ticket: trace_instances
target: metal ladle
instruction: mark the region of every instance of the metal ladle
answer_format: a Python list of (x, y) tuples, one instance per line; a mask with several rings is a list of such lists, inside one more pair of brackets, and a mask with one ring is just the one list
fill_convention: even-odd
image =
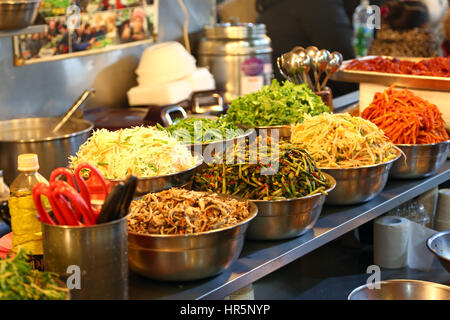
[(70, 118), (79, 108), (87, 99), (91, 94), (95, 94), (95, 89), (91, 89), (85, 90), (82, 94), (70, 108), (62, 117), (61, 119), (51, 132), (54, 133), (58, 131)]
[(318, 51), (315, 56), (314, 59), (314, 63), (317, 67), (318, 71), (318, 75), (317, 80), (315, 84), (315, 89), (317, 92), (320, 91), (321, 86), (320, 84), (320, 80), (323, 73), (324, 72), (325, 72), (330, 61), (331, 60), (329, 51), (325, 49), (321, 49), (323, 50)]
[(342, 54), (336, 51), (330, 54), (330, 60), (326, 69), (327, 74), (325, 78), (320, 87), (320, 91), (324, 89), (331, 75), (337, 71), (338, 71), (341, 66), (343, 62), (343, 58)]
[(314, 89), (310, 78), (309, 73), (311, 66), (311, 60), (309, 56), (308, 55), (307, 56), (305, 51), (297, 53), (296, 65), (297, 71), (301, 74), (302, 74), (303, 79), (307, 84), (310, 89)]
[(295, 63), (295, 55), (291, 52), (287, 52), (289, 53), (284, 53), (281, 57), (281, 67), (283, 71), (286, 75), (288, 80), (295, 83), (296, 82), (295, 78), (296, 74), (296, 71), (294, 67)]
[(309, 55), (310, 61), (310, 66), (313, 72), (314, 76), (314, 81), (313, 88), (315, 88), (318, 81), (318, 66), (314, 61), (315, 57), (319, 51), (320, 50), (316, 47), (314, 46), (310, 46), (306, 48), (306, 53), (308, 57)]

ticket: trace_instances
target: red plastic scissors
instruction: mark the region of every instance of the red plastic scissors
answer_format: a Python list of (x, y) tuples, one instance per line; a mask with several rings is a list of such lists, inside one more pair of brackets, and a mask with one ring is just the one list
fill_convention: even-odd
[[(60, 224), (58, 225), (81, 226), (96, 224), (97, 217), (92, 210), (83, 197), (79, 194), (77, 190), (67, 183), (58, 179), (51, 184), (39, 183), (33, 188), (33, 199), (35, 204), (41, 221), (53, 225)], [(57, 222), (54, 221), (43, 205), (41, 196), (46, 196), (48, 199), (52, 209), (53, 214)]]
[[(105, 199), (109, 192), (109, 189), (106, 182), (103, 178), (100, 172), (93, 166), (88, 163), (83, 163), (76, 167), (73, 173), (67, 168), (58, 168), (54, 170), (51, 174), (50, 179), (50, 185), (59, 180), (57, 179), (63, 176), (66, 178), (68, 184), (76, 190), (78, 185), (80, 195), (95, 215), (99, 214), (100, 210), (92, 206), (91, 188), (92, 191), (94, 188), (96, 193), (100, 193), (100, 198)], [(89, 177), (86, 181), (82, 175), (82, 171), (87, 169), (90, 172)]]

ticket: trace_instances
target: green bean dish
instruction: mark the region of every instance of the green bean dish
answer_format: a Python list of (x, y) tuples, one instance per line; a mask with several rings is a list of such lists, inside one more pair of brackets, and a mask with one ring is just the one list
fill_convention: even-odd
[[(260, 144), (261, 136), (248, 147), (244, 148), (238, 145), (226, 154), (226, 160), (219, 161), (217, 158), (214, 163), (206, 166), (194, 176), (193, 190), (214, 192), (238, 196), (251, 200), (267, 200), (290, 199), (313, 195), (319, 193), (325, 193), (331, 186), (331, 182), (316, 166), (314, 161), (304, 149), (285, 141), (281, 141), (277, 144), (271, 142), (270, 138), (266, 138), (268, 143)], [(251, 150), (256, 150), (256, 161), (252, 160), (254, 156)], [(235, 163), (227, 163), (229, 159), (236, 159)], [(215, 156), (224, 158), (224, 154)], [(258, 142), (258, 149), (255, 148)]]

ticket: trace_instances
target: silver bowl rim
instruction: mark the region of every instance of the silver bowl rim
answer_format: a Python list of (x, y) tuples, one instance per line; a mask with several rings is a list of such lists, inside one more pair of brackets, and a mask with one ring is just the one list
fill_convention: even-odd
[(249, 136), (254, 132), (256, 132), (257, 131), (253, 128), (245, 129), (240, 128), (238, 129), (246, 130), (250, 130), (250, 131), (241, 135), (233, 137), (229, 139), (223, 140), (217, 140), (209, 142), (200, 143), (188, 144), (182, 144), (190, 148), (195, 148), (196, 146), (200, 146), (204, 147), (209, 145), (212, 144), (217, 144), (230, 142), (235, 140), (245, 138)]
[(402, 156), (403, 153), (395, 144), (394, 147), (397, 151), (397, 157), (388, 161), (372, 165), (361, 166), (357, 167), (341, 168), (320, 167), (319, 166), (317, 167), (321, 170), (356, 170), (368, 168), (372, 168), (376, 167), (383, 166), (387, 165), (396, 161)]
[[(372, 285), (380, 284), (380, 285), (384, 284), (399, 283), (412, 283), (421, 284), (429, 286), (436, 287), (443, 289), (444, 289), (450, 292), (450, 286), (448, 286), (441, 284), (433, 282), (420, 280), (408, 279), (393, 279), (389, 280), (385, 280), (377, 282), (376, 282)], [(351, 300), (351, 297), (355, 295), (358, 292), (368, 287), (368, 284), (364, 284), (354, 289), (348, 294), (347, 299), (347, 300)]]
[(430, 147), (438, 145), (446, 144), (450, 144), (450, 140), (445, 140), (447, 141), (436, 142), (438, 143), (422, 144), (396, 144), (395, 146), (399, 147), (414, 148), (423, 148)]
[[(0, 143), (32, 143), (59, 140), (65, 139), (80, 135), (89, 132), (94, 129), (94, 125), (91, 121), (84, 119), (73, 118), (68, 121), (89, 124), (87, 128), (80, 131), (59, 136), (53, 137), (49, 137), (38, 139), (31, 139), (9, 140), (1, 140), (0, 138)], [(10, 122), (19, 122), (26, 119), (33, 120), (48, 119), (52, 119), (59, 120), (59, 118), (53, 117), (39, 117), (35, 118), (22, 118), (12, 119), (0, 121), (0, 124)]]
[(257, 200), (247, 199), (250, 201), (256, 203), (275, 203), (288, 202), (292, 202), (300, 200), (304, 200), (313, 198), (325, 195), (325, 197), (328, 193), (335, 189), (337, 183), (335, 178), (331, 175), (324, 172), (322, 173), (331, 181), (332, 185), (329, 189), (325, 190), (327, 194), (323, 193), (318, 193), (311, 195), (302, 197), (294, 198), (281, 199), (269, 200)]
[[(183, 239), (189, 238), (206, 235), (217, 233), (235, 228), (243, 225), (251, 221), (257, 216), (258, 212), (258, 207), (253, 203), (240, 197), (212, 192), (204, 192), (210, 194), (215, 194), (225, 198), (232, 198), (242, 202), (248, 202), (250, 211), (254, 211), (253, 215), (242, 221), (237, 224), (230, 226), (222, 228), (211, 230), (204, 232), (200, 232), (180, 235), (154, 234), (144, 234), (133, 232), (127, 231), (128, 235), (139, 236), (151, 238), (170, 239), (180, 239), (185, 238)], [(129, 217), (129, 215), (126, 216)]]
[(444, 235), (450, 234), (450, 230), (445, 230), (447, 231), (444, 231), (436, 233), (428, 238), (426, 242), (427, 247), (429, 251), (430, 251), (441, 259), (450, 262), (450, 259), (441, 255), (441, 254), (434, 250), (433, 249), (431, 245), (434, 240)]
[[(202, 155), (195, 152), (192, 152), (192, 153), (194, 157), (198, 157), (199, 161), (193, 167), (174, 173), (149, 177), (137, 177), (139, 181), (144, 181), (157, 179), (168, 178), (177, 175), (183, 174), (196, 169), (201, 166), (204, 162), (204, 159)], [(106, 182), (117, 183), (126, 181), (126, 178), (122, 179), (105, 179)]]
[(253, 126), (237, 123), (235, 123), (235, 125), (244, 129), (252, 129), (250, 128), (257, 129), (280, 129), (287, 128), (291, 129), (292, 128), (292, 124), (282, 125), (263, 126)]

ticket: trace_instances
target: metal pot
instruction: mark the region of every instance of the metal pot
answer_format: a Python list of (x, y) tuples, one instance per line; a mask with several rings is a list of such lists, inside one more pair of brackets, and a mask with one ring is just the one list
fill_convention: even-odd
[(48, 178), (53, 170), (58, 167), (66, 167), (68, 164), (68, 156), (75, 155), (81, 145), (88, 139), (90, 132), (93, 128), (93, 124), (87, 120), (81, 119), (70, 119), (63, 128), (54, 135), (51, 131), (60, 118), (26, 118), (22, 119), (17, 119), (0, 121), (0, 169), (4, 169), (4, 174), (5, 182), (9, 185), (18, 174), (17, 169), (17, 158), (19, 154), (26, 153), (36, 153), (39, 158), (40, 167), (39, 171), (44, 177)]
[(205, 26), (205, 37), (200, 41), (198, 50), (199, 56), (199, 66), (208, 67), (215, 79), (217, 88), (225, 93), (225, 101), (228, 103), (239, 96), (259, 90), (264, 85), (269, 85), (273, 77), (272, 66), (272, 55), (271, 40), (266, 34), (266, 29), (264, 24), (257, 24), (247, 23), (235, 24), (225, 23), (212, 26)]

